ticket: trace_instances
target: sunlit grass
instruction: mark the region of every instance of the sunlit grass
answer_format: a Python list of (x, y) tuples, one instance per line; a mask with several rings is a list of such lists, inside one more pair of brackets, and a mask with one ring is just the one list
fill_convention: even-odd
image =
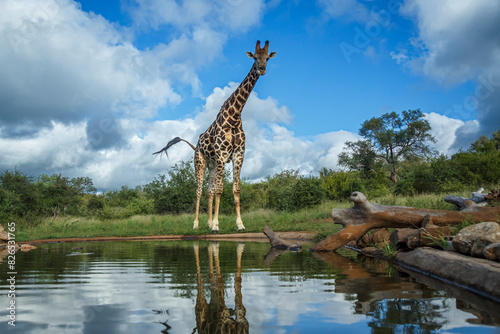
[[(18, 231), (17, 240), (22, 241), (42, 239), (65, 238), (120, 237), (167, 235), (186, 235), (209, 234), (211, 231), (207, 224), (208, 217), (206, 213), (200, 215), (198, 230), (193, 230), (194, 214), (182, 214), (178, 215), (143, 215), (122, 219), (105, 219), (63, 216), (56, 219), (47, 218), (35, 227), (24, 227)], [(303, 209), (295, 212), (287, 212), (264, 209), (243, 213), (242, 218), (247, 232), (261, 232), (263, 227), (267, 225), (276, 231), (313, 231), (323, 236), (337, 232), (342, 226), (333, 223), (331, 216), (331, 209), (344, 209), (352, 207), (352, 202), (346, 201), (327, 201), (312, 208)], [(447, 210), (452, 210), (454, 206), (443, 201), (445, 194), (426, 194), (415, 196), (399, 196), (393, 195), (376, 198), (368, 198), (369, 202), (385, 205), (409, 206), (420, 208)], [(219, 215), (219, 234), (236, 233), (236, 216), (232, 215)], [(454, 195), (470, 197), (470, 192), (462, 192)]]

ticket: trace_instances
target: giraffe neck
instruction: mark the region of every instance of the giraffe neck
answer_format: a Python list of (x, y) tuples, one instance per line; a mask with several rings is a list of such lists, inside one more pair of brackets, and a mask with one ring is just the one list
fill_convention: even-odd
[(244, 106), (260, 75), (259, 76), (257, 70), (255, 62), (251, 69), (245, 78), (237, 88), (226, 101), (223, 106), (221, 112), (225, 111), (231, 116), (241, 117), (241, 112)]

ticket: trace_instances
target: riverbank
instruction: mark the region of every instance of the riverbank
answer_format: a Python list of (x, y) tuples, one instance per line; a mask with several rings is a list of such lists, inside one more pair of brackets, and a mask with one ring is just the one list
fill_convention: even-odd
[[(32, 245), (52, 243), (73, 242), (92, 242), (115, 241), (154, 241), (183, 240), (202, 240), (254, 242), (268, 242), (268, 239), (263, 232), (249, 232), (245, 233), (223, 234), (180, 235), (161, 235), (147, 236), (125, 237), (102, 237), (80, 238), (65, 238), (43, 239), (27, 241), (26, 243)], [(281, 239), (294, 240), (306, 242), (311, 242), (317, 233), (314, 231), (294, 231), (290, 232), (280, 232), (276, 233)]]
[[(53, 219), (49, 218), (34, 226), (28, 226), (15, 222), (16, 242), (30, 242), (35, 240), (54, 239), (81, 238), (87, 239), (96, 238), (135, 237), (161, 237), (167, 235), (198, 237), (204, 235), (212, 235), (207, 223), (208, 215), (200, 215), (199, 230), (193, 230), (193, 215), (186, 214), (178, 215), (139, 215), (124, 219), (103, 219), (82, 217), (64, 216)], [(237, 234), (245, 235), (249, 233), (261, 233), (263, 227), (267, 225), (276, 231), (285, 232), (313, 231), (324, 236), (335, 233), (340, 230), (341, 226), (333, 223), (331, 216), (331, 209), (326, 207), (315, 210), (303, 210), (296, 212), (278, 212), (270, 210), (261, 210), (243, 214), (243, 221), (245, 225), (245, 232)], [(219, 220), (219, 235), (226, 235), (236, 233), (237, 228), (235, 222), (237, 218), (233, 215), (220, 215)]]
[[(399, 252), (389, 259), (382, 250), (372, 247), (361, 249), (348, 247), (364, 255), (377, 257), (392, 263), (402, 270), (417, 276), (432, 280), (436, 280), (446, 285), (465, 290), (500, 304), (500, 263), (458, 254), (453, 252), (438, 250), (426, 247), (419, 248), (408, 252)], [(96, 237), (61, 238), (40, 239), (24, 242), (25, 244), (36, 245), (52, 243), (124, 241), (154, 241), (183, 240), (202, 240), (248, 242), (270, 242), (263, 232), (245, 232), (243, 233), (213, 234), (193, 234), (189, 235), (177, 234), (120, 237), (116, 236)], [(300, 243), (312, 243), (318, 232), (313, 230), (307, 231), (286, 231), (276, 232), (277, 236), (282, 239), (298, 241)]]
[[(16, 225), (16, 241), (23, 242), (42, 239), (113, 237), (159, 236), (164, 235), (199, 235), (210, 234), (210, 230), (207, 225), (208, 216), (204, 214), (200, 215), (200, 230), (193, 230), (193, 221), (194, 215), (186, 213), (173, 215), (146, 214), (120, 218), (106, 218), (102, 216), (77, 216), (61, 215), (57, 217), (48, 217), (38, 220), (34, 224), (24, 220), (13, 221)], [(347, 201), (326, 201), (314, 207), (293, 211), (279, 211), (268, 209), (259, 209), (254, 211), (241, 213), (245, 227), (245, 233), (252, 232), (261, 232), (263, 226), (268, 226), (275, 231), (315, 231), (323, 238), (340, 230), (341, 226), (334, 224), (331, 216), (332, 208), (341, 209), (352, 207), (352, 203)], [(452, 205), (443, 201), (444, 195), (434, 194), (424, 194), (413, 196), (397, 196), (391, 195), (375, 198), (374, 202), (385, 205), (393, 205), (408, 206), (431, 209), (452, 209)], [(230, 234), (236, 232), (235, 214), (228, 215), (222, 214), (219, 218), (220, 234)]]

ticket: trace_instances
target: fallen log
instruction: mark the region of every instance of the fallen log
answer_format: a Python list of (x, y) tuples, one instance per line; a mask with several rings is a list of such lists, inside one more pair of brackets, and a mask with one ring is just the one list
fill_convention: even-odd
[(277, 236), (273, 230), (267, 226), (266, 225), (263, 229), (263, 233), (267, 236), (272, 247), (281, 250), (297, 250), (301, 249), (301, 245), (292, 244), (283, 240)]
[(423, 272), (430, 276), (433, 276), (443, 280), (447, 280), (452, 284), (460, 285), (465, 288), (480, 294), (497, 302), (500, 302), (500, 263), (478, 258), (474, 258), (464, 255), (452, 252), (446, 252), (425, 247), (409, 252), (399, 252), (393, 260), (394, 264), (419, 272)]
[(395, 206), (388, 206), (370, 203), (362, 193), (358, 192), (353, 192), (350, 197), (354, 204), (353, 208), (347, 209), (336, 209), (332, 210), (332, 215), (334, 223), (342, 225), (343, 229), (313, 246), (309, 251), (333, 251), (341, 247), (350, 241), (358, 239), (371, 229), (384, 227), (397, 228), (409, 227), (414, 228), (419, 228), (424, 221), (431, 220), (433, 224), (440, 225), (457, 224), (465, 220), (477, 222), (484, 221), (498, 221), (500, 218), (500, 207), (480, 207), (475, 203), (471, 201), (466, 201), (466, 208), (461, 212), (453, 211), (422, 209), (409, 207)]
[(415, 229), (407, 228), (401, 228), (394, 230), (391, 234), (389, 238), (389, 243), (393, 249), (397, 250), (404, 249), (408, 249), (408, 239), (414, 234), (416, 230)]
[(450, 195), (445, 197), (444, 201), (455, 205), (455, 210), (460, 211), (467, 207), (466, 201), (472, 201), (477, 204), (481, 206), (485, 206), (489, 203), (486, 200), (486, 194), (481, 194), (484, 190), (484, 188), (480, 188), (477, 192), (472, 192), (472, 196), (471, 198), (467, 198), (459, 196)]

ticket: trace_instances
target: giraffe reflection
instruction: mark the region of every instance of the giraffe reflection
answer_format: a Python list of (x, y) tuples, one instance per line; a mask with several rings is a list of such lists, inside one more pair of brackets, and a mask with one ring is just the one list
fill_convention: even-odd
[(243, 306), (241, 288), (242, 281), (241, 276), (241, 259), (244, 248), (244, 244), (237, 244), (237, 260), (236, 271), (234, 280), (235, 300), (235, 308), (231, 309), (226, 306), (224, 292), (225, 291), (224, 282), (221, 272), (219, 257), (219, 243), (213, 242), (208, 247), (209, 274), (208, 274), (210, 293), (210, 300), (208, 304), (205, 295), (204, 282), (200, 264), (200, 247), (196, 242), (194, 245), (194, 251), (196, 260), (197, 276), (197, 296), (195, 309), (196, 317), (196, 328), (194, 328), (192, 333), (249, 333), (249, 324), (245, 317), (246, 313), (245, 307)]

